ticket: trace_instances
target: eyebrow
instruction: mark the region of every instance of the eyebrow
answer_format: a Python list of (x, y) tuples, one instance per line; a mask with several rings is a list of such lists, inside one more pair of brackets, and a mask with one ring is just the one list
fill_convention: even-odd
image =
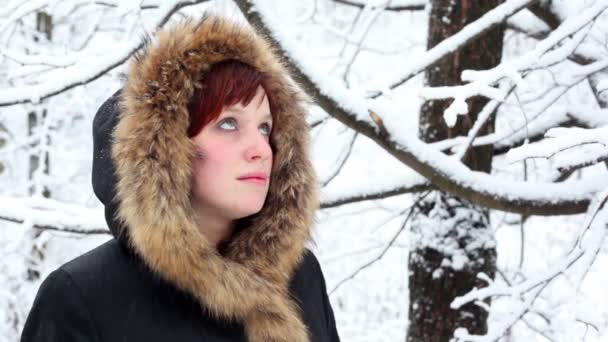
[[(239, 108), (230, 107), (225, 110), (232, 113), (240, 114), (243, 114), (243, 111)], [(268, 114), (264, 115), (263, 120), (268, 120), (272, 122), (273, 120), (272, 116), (269, 112)]]

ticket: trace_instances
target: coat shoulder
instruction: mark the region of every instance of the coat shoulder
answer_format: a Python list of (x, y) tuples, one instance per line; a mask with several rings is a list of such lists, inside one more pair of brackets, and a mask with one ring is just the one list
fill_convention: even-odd
[(320, 264), (315, 254), (309, 248), (305, 248), (303, 254), (302, 259), (298, 266), (294, 269), (294, 278), (300, 276), (298, 275), (306, 274), (306, 275), (322, 273)]
[(24, 325), (21, 337), (21, 342), (67, 342), (78, 341), (84, 338), (89, 341), (100, 341), (99, 329), (91, 315), (90, 309), (81, 289), (76, 284), (70, 275), (60, 268), (52, 272), (44, 279), (37, 293), (31, 310)]
[(138, 264), (132, 254), (115, 239), (110, 240), (79, 256), (59, 267), (59, 269), (66, 272), (73, 278), (75, 282), (82, 286), (86, 286), (89, 283), (95, 283), (102, 278), (107, 281), (118, 274), (126, 275), (129, 268), (138, 267)]

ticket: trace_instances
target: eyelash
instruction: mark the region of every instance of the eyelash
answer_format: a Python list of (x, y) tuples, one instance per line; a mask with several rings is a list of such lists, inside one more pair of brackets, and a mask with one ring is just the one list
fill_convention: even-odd
[[(238, 127), (238, 125), (236, 121), (236, 119), (229, 117), (229, 118), (222, 119), (218, 125), (219, 128), (223, 130), (232, 131), (232, 129), (225, 129), (221, 127), (223, 124), (227, 123), (231, 123), (233, 126)], [(269, 132), (264, 134), (268, 136), (269, 136), (271, 131), (272, 131), (272, 127), (270, 124), (266, 123), (262, 124), (265, 125), (267, 128), (267, 132)]]

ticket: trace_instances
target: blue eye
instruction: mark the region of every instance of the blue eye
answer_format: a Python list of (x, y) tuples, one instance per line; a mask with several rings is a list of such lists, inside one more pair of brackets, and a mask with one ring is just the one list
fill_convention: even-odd
[(220, 128), (224, 130), (227, 130), (231, 131), (236, 129), (237, 127), (236, 120), (233, 118), (225, 118), (227, 119), (222, 120), (218, 126)]
[(269, 136), (271, 132), (271, 126), (269, 124), (265, 123), (260, 126), (261, 130), (264, 135)]

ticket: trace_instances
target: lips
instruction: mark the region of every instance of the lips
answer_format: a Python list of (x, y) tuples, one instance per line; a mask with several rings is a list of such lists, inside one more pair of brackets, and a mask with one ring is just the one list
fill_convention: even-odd
[(239, 180), (256, 183), (259, 184), (265, 184), (268, 178), (267, 174), (265, 172), (261, 171), (255, 171), (257, 172), (253, 172), (247, 173), (237, 178)]

